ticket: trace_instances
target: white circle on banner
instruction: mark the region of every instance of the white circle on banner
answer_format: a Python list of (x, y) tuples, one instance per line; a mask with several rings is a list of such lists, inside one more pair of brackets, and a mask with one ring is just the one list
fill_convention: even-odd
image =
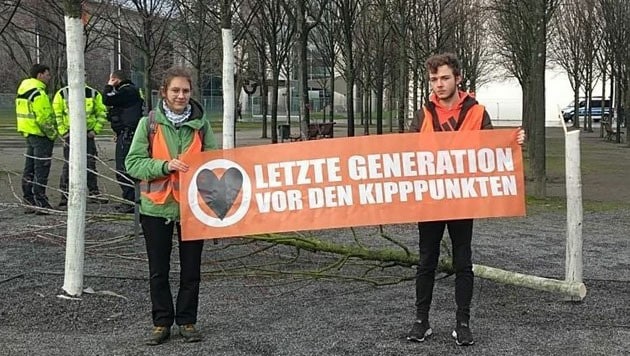
[[(235, 162), (224, 159), (218, 159), (207, 162), (199, 167), (191, 179), (188, 190), (188, 205), (194, 216), (201, 222), (206, 225), (213, 227), (226, 227), (234, 224), (241, 220), (247, 213), (251, 200), (252, 191), (250, 178), (244, 169)], [(200, 173), (206, 169), (212, 171), (218, 168), (226, 171), (230, 168), (236, 168), (241, 172), (243, 179), (241, 189), (241, 202), (239, 207), (233, 214), (222, 219), (209, 215), (201, 209), (198, 194), (197, 178)]]

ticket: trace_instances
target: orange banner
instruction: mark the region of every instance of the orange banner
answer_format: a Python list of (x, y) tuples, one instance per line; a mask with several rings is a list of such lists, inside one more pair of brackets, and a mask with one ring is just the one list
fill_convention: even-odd
[(264, 233), (452, 219), (525, 215), (525, 199), (521, 148), (516, 142), (517, 129), (497, 129), (493, 130), (429, 133), (412, 133), (330, 139), (209, 151), (190, 157), (191, 170), (180, 175), (181, 189), (182, 239), (191, 240), (241, 236)]

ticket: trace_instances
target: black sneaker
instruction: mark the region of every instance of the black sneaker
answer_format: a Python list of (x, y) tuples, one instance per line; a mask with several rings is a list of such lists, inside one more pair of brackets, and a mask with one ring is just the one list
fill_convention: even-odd
[(170, 327), (164, 326), (154, 326), (149, 337), (145, 340), (145, 344), (153, 346), (161, 344), (167, 340), (170, 336)]
[(407, 341), (424, 342), (425, 339), (432, 335), (432, 330), (430, 325), (428, 321), (416, 320), (413, 325), (407, 336)]
[(471, 331), (467, 322), (461, 322), (457, 324), (455, 330), (451, 333), (456, 342), (457, 346), (468, 346), (474, 344), (473, 336)]
[(183, 337), (185, 342), (190, 343), (194, 342), (198, 342), (202, 340), (201, 335), (197, 329), (195, 328), (194, 324), (187, 324), (179, 327), (180, 333), (182, 337)]

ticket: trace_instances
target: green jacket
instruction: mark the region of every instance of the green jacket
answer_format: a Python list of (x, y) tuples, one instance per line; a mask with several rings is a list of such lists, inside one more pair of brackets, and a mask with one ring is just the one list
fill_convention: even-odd
[[(107, 123), (107, 109), (103, 102), (102, 95), (96, 90), (86, 85), (85, 90), (86, 128), (88, 132), (92, 131), (96, 134), (100, 133), (105, 123)], [(58, 132), (60, 136), (64, 136), (69, 132), (70, 128), (68, 104), (67, 100), (69, 89), (67, 86), (57, 91), (54, 97), (52, 105), (56, 120)]]
[(16, 101), (15, 99), (17, 126), (17, 131), (21, 133), (25, 137), (29, 135), (43, 136), (53, 140), (57, 137), (57, 133), (55, 120), (50, 100), (46, 92), (46, 84), (39, 80), (34, 78), (29, 78), (22, 81), (17, 91)]
[[(216, 149), (217, 145), (212, 130), (200, 104), (191, 99), (192, 110), (190, 118), (178, 129), (165, 117), (162, 108), (162, 100), (159, 101), (154, 109), (156, 122), (160, 125), (165, 138), (170, 150), (171, 157), (176, 157), (187, 149), (192, 142), (195, 132), (205, 126), (205, 132), (203, 146), (204, 151)], [(137, 179), (149, 181), (155, 179), (164, 177), (169, 174), (165, 164), (166, 161), (154, 159), (149, 156), (149, 132), (148, 117), (143, 117), (140, 121), (135, 132), (129, 152), (125, 160), (125, 166), (128, 174)], [(160, 205), (155, 204), (145, 197), (141, 196), (140, 212), (145, 215), (164, 218), (173, 221), (179, 221), (180, 217), (179, 204), (171, 195), (164, 204)]]

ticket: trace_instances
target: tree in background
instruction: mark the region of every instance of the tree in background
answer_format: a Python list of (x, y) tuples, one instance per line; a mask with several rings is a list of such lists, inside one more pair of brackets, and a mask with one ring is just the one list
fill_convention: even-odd
[(356, 72), (355, 59), (355, 36), (356, 26), (363, 3), (363, 0), (335, 0), (334, 5), (336, 10), (334, 13), (341, 28), (341, 39), (340, 44), (341, 50), (341, 54), (344, 64), (342, 75), (346, 82), (347, 130), (347, 136), (352, 138), (355, 134), (354, 119), (354, 92), (353, 94)]
[(578, 19), (577, 25), (575, 26), (580, 34), (581, 41), (580, 45), (581, 49), (581, 54), (584, 64), (581, 68), (585, 94), (587, 114), (584, 121), (584, 131), (593, 132), (592, 125), (592, 115), (591, 100), (597, 75), (596, 68), (597, 53), (599, 52), (601, 45), (601, 28), (599, 25), (599, 19), (601, 19), (601, 12), (599, 8), (596, 4), (596, 0), (580, 0), (579, 9), (582, 12)]
[(398, 76), (400, 83), (397, 96), (398, 98), (397, 115), (398, 119), (398, 132), (404, 132), (408, 109), (408, 99), (409, 91), (408, 84), (410, 79), (409, 76), (410, 61), (409, 50), (409, 40), (411, 32), (411, 26), (413, 10), (417, 8), (417, 0), (397, 0), (389, 2), (390, 9), (388, 18), (393, 32), (394, 40), (397, 44), (396, 62), (399, 70)]
[(102, 15), (108, 26), (103, 29), (102, 35), (108, 36), (115, 41), (115, 36), (120, 35), (120, 41), (127, 44), (133, 49), (132, 54), (139, 54), (138, 58), (130, 58), (132, 69), (142, 73), (142, 87), (145, 94), (145, 103), (148, 108), (153, 108), (152, 95), (152, 89), (157, 87), (157, 78), (161, 77), (163, 71), (173, 64), (173, 48), (171, 37), (175, 29), (175, 19), (178, 13), (178, 8), (175, 2), (167, 0), (106, 0)]
[(460, 0), (455, 2), (450, 13), (448, 15), (448, 21), (453, 24), (447, 28), (452, 29), (452, 42), (454, 46), (454, 50), (461, 62), (462, 68), (462, 78), (461, 89), (465, 91), (475, 92), (484, 84), (490, 81), (493, 77), (496, 66), (492, 58), (490, 38), (487, 34), (491, 31), (489, 17), (484, 15), (487, 11), (483, 0)]
[(362, 12), (362, 17), (357, 37), (359, 56), (363, 58), (362, 83), (364, 90), (364, 100), (363, 109), (367, 114), (367, 118), (364, 122), (364, 134), (369, 134), (369, 124), (371, 124), (371, 117), (372, 109), (371, 105), (372, 94), (374, 92), (376, 116), (376, 134), (383, 134), (383, 115), (385, 88), (385, 79), (391, 70), (394, 60), (390, 54), (395, 49), (391, 46), (392, 34), (392, 29), (387, 19), (388, 15), (384, 0), (375, 0), (367, 4), (366, 11)]
[(559, 0), (491, 0), (490, 5), (493, 15), (493, 42), (505, 68), (517, 79), (522, 89), (523, 96), (522, 109), (522, 123), (528, 137), (529, 171), (534, 180), (533, 195), (537, 197), (544, 197), (546, 193), (545, 102), (545, 77), (547, 46), (547, 41), (549, 34), (549, 25), (555, 11), (559, 4)]
[(181, 47), (175, 48), (175, 51), (179, 53), (185, 65), (193, 69), (196, 87), (193, 91), (193, 95), (197, 100), (201, 102), (203, 91), (206, 85), (208, 76), (213, 74), (217, 74), (216, 69), (221, 61), (220, 53), (221, 43), (219, 40), (220, 36), (220, 30), (215, 15), (218, 11), (215, 4), (207, 1), (199, 0), (188, 1), (186, 0), (176, 0), (177, 8), (176, 27), (175, 31), (180, 39)]
[[(6, 23), (4, 30), (0, 35), (4, 54), (11, 62), (12, 66), (3, 66), (9, 70), (8, 77), (15, 76), (25, 76), (33, 63), (44, 63), (50, 66), (52, 78), (47, 87), (51, 92), (58, 88), (65, 78), (65, 62), (66, 58), (65, 49), (65, 36), (62, 3), (55, 2), (47, 0), (43, 1), (23, 0), (14, 5), (19, 6), (11, 16), (11, 21)], [(1, 14), (4, 18), (7, 14)]]
[(298, 83), (300, 103), (301, 133), (302, 137), (308, 137), (308, 129), (310, 121), (310, 116), (311, 106), (309, 96), (308, 71), (308, 55), (309, 35), (314, 27), (318, 25), (323, 14), (326, 10), (329, 0), (282, 0), (283, 7), (288, 16), (290, 22), (294, 22), (296, 30), (296, 41), (298, 75)]
[[(262, 53), (266, 53), (265, 59), (270, 71), (271, 91), (271, 113), (272, 143), (278, 143), (278, 137), (276, 128), (277, 124), (279, 93), (280, 73), (288, 58), (296, 28), (288, 20), (288, 16), (280, 2), (260, 0), (262, 1), (259, 11), (256, 12), (250, 28), (250, 35), (256, 47), (260, 57), (262, 57)], [(262, 80), (266, 80), (267, 73), (263, 72), (261, 75)]]
[[(617, 132), (621, 131), (621, 125), (627, 121), (627, 111), (630, 104), (630, 50), (630, 33), (627, 29), (628, 18), (630, 18), (630, 2), (623, 0), (599, 0), (602, 11), (602, 16), (604, 20), (604, 38), (606, 46), (610, 51), (611, 55), (611, 62), (612, 76), (616, 85), (614, 98), (617, 117)], [(621, 137), (617, 134), (617, 142), (621, 143)]]
[(334, 12), (336, 8), (335, 4), (331, 3), (326, 9), (319, 24), (314, 29), (311, 35), (312, 41), (319, 54), (319, 58), (323, 65), (328, 68), (330, 101), (327, 103), (330, 114), (330, 122), (334, 122), (335, 107), (334, 109), (335, 99), (335, 89), (336, 67), (338, 63), (338, 59), (340, 52), (340, 48), (338, 38), (340, 35), (340, 26)]
[(554, 19), (556, 23), (555, 30), (550, 42), (550, 61), (560, 66), (566, 72), (574, 94), (574, 108), (573, 127), (579, 128), (579, 119), (578, 110), (580, 90), (582, 86), (582, 77), (584, 62), (581, 52), (581, 41), (580, 32), (577, 28), (581, 22), (582, 13), (578, 2), (560, 3), (558, 10), (554, 15)]
[(450, 20), (452, 17), (447, 16), (444, 12), (451, 11), (452, 7), (447, 6), (444, 1), (425, 1), (419, 2), (411, 17), (413, 20), (411, 28), (410, 43), (410, 51), (412, 60), (410, 69), (413, 74), (413, 111), (417, 111), (419, 107), (429, 95), (429, 86), (424, 63), (429, 56), (449, 50), (453, 50), (449, 44), (447, 43), (451, 37)]

